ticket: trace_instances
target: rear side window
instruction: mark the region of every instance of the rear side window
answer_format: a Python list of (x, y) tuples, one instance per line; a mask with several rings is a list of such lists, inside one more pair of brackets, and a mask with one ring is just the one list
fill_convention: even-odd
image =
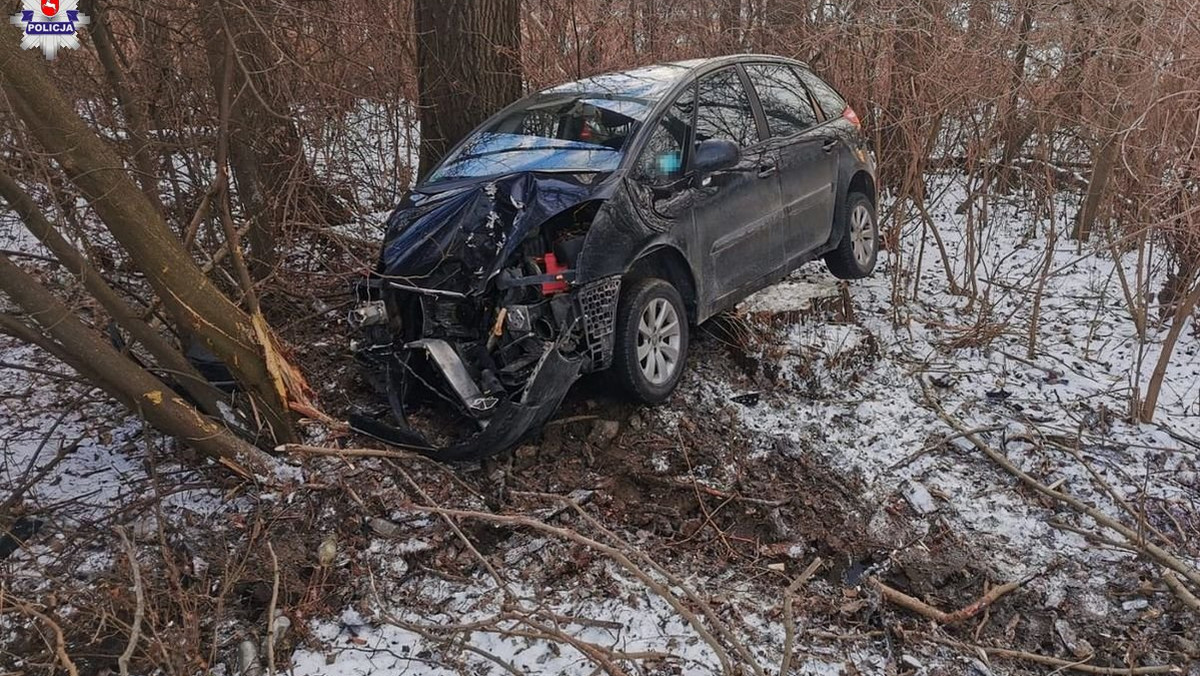
[(732, 68), (727, 68), (706, 76), (699, 82), (697, 103), (696, 142), (712, 139), (721, 139), (731, 141), (742, 147), (750, 146), (758, 141), (758, 129), (749, 97), (736, 70)]
[(847, 106), (845, 100), (831, 87), (813, 73), (805, 69), (795, 69), (799, 76), (822, 108), (826, 118), (833, 118), (841, 116)]
[(656, 185), (672, 182), (683, 175), (686, 161), (686, 151), (692, 128), (692, 118), (695, 100), (694, 88), (689, 88), (663, 114), (647, 142), (636, 164), (635, 176), (638, 180)]
[(748, 64), (745, 68), (762, 106), (772, 137), (788, 137), (801, 132), (815, 125), (818, 119), (804, 86), (794, 70), (784, 64)]

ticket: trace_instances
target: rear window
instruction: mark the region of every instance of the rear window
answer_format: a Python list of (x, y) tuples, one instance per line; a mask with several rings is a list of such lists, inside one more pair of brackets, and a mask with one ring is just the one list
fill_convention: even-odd
[(846, 101), (830, 86), (810, 71), (802, 69), (795, 70), (825, 113), (825, 118), (832, 118), (840, 116), (847, 107)]

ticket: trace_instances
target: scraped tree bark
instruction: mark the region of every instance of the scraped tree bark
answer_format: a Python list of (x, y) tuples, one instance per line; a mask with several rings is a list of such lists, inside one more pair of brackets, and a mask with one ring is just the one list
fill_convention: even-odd
[(520, 13), (520, 0), (415, 0), (413, 5), (418, 58), (418, 75), (421, 135), (420, 172), (422, 176), (454, 145), (491, 114), (520, 97), (522, 92)]
[(162, 302), (163, 306), (182, 331), (199, 338), (231, 371), (253, 400), (256, 411), (262, 418), (268, 442), (289, 442), (296, 438), (288, 403), (307, 400), (302, 377), (283, 360), (278, 343), (260, 316), (249, 315), (218, 290), (187, 253), (182, 244), (125, 169), (117, 154), (85, 123), (55, 83), (37, 54), (21, 50), (17, 41), (0, 41), (0, 74), (8, 100), (30, 133), (59, 165), (84, 196), (116, 240), (121, 244)]

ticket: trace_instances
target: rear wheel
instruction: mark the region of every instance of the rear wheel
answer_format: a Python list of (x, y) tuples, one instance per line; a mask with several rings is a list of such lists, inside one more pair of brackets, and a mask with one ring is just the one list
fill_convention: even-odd
[(870, 275), (874, 269), (877, 261), (879, 244), (879, 235), (875, 207), (867, 195), (857, 192), (852, 192), (847, 195), (840, 221), (846, 228), (838, 248), (825, 255), (825, 261), (830, 271), (839, 279), (858, 279)]
[(655, 277), (636, 281), (622, 289), (618, 310), (614, 351), (613, 372), (620, 385), (635, 398), (646, 403), (660, 403), (668, 398), (681, 379), (688, 348), (688, 328), (686, 311), (680, 294), (669, 282)]

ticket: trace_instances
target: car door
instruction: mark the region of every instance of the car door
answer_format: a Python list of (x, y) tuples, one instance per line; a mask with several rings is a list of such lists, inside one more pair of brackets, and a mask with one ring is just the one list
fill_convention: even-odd
[(692, 176), (697, 186), (693, 207), (695, 235), (699, 251), (704, 253), (701, 263), (705, 297), (713, 303), (754, 289), (756, 283), (777, 271), (784, 263), (783, 253), (772, 239), (774, 232), (783, 225), (784, 215), (778, 172), (778, 153), (764, 141), (748, 89), (738, 68), (731, 66), (702, 76), (697, 85), (693, 148), (710, 139), (722, 139), (734, 142), (741, 148), (741, 160), (738, 166), (703, 176)]
[(771, 136), (769, 146), (777, 151), (780, 188), (785, 218), (779, 239), (786, 265), (793, 266), (830, 240), (838, 169), (839, 137), (831, 125), (823, 124), (804, 84), (792, 66), (781, 63), (753, 63), (745, 65), (746, 73), (756, 92)]

